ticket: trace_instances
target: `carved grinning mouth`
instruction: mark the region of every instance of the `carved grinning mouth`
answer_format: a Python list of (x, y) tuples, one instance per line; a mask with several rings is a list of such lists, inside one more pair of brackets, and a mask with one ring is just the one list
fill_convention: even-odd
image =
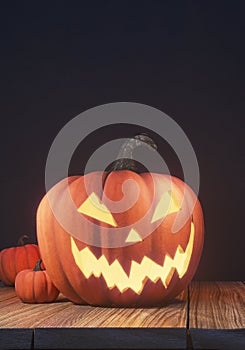
[(141, 294), (145, 284), (148, 279), (155, 283), (159, 280), (161, 280), (165, 288), (167, 288), (175, 271), (176, 271), (180, 279), (184, 276), (188, 268), (193, 249), (195, 229), (193, 221), (191, 224), (191, 230), (189, 240), (185, 250), (179, 245), (178, 245), (173, 259), (166, 253), (163, 265), (158, 264), (145, 255), (140, 264), (133, 260), (132, 260), (129, 274), (128, 276), (117, 259), (110, 265), (103, 254), (98, 260), (88, 247), (84, 248), (80, 252), (73, 238), (71, 236), (71, 243), (72, 253), (75, 260), (76, 264), (87, 279), (92, 276), (99, 278), (102, 275), (109, 289), (113, 289), (115, 286), (122, 293), (129, 289), (133, 290), (136, 294)]

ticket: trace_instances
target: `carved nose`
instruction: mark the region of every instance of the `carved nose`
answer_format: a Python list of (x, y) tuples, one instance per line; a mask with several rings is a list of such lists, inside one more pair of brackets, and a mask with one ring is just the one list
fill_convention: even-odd
[(132, 228), (130, 231), (128, 236), (127, 237), (126, 242), (137, 242), (142, 241), (142, 239), (140, 235), (136, 230)]

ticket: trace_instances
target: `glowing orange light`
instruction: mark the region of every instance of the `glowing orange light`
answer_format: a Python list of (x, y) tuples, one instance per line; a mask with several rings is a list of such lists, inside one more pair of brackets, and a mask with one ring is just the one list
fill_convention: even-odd
[(155, 222), (160, 219), (168, 215), (179, 211), (180, 210), (180, 206), (177, 200), (171, 191), (166, 191), (162, 196), (158, 204), (157, 205), (151, 221), (151, 223)]
[(147, 279), (149, 279), (153, 282), (156, 282), (160, 279), (166, 289), (170, 282), (175, 268), (180, 278), (184, 276), (188, 268), (192, 253), (194, 241), (194, 235), (195, 231), (193, 221), (191, 224), (191, 231), (189, 240), (185, 252), (179, 244), (173, 259), (168, 255), (166, 255), (163, 265), (158, 264), (146, 256), (142, 260), (140, 264), (132, 260), (130, 272), (128, 276), (119, 262), (116, 260), (110, 265), (103, 254), (98, 260), (88, 247), (85, 248), (79, 251), (73, 238), (71, 236), (71, 244), (73, 256), (77, 265), (86, 278), (88, 278), (93, 275), (97, 277), (103, 276), (108, 287), (110, 289), (117, 287), (121, 293), (130, 288), (139, 295), (143, 289)]
[(100, 200), (97, 195), (94, 192), (90, 194), (90, 195), (81, 205), (77, 210), (77, 211), (81, 213), (89, 216), (98, 220), (109, 224), (112, 226), (116, 227), (118, 225), (117, 224), (111, 213), (107, 208)]
[(137, 242), (142, 241), (142, 239), (138, 232), (136, 230), (132, 228), (129, 233), (127, 237), (126, 242)]

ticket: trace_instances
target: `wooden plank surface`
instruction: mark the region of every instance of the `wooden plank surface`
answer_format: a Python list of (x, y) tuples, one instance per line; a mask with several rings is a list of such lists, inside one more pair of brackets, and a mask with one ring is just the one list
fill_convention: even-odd
[(190, 298), (189, 321), (189, 328), (230, 329), (245, 328), (245, 285), (241, 282), (193, 282), (190, 287)]
[(189, 325), (192, 342), (194, 349), (237, 349), (245, 350), (245, 285), (241, 282), (196, 282), (191, 284), (190, 288), (189, 305)]
[(104, 308), (81, 305), (75, 305), (60, 295), (57, 301), (49, 304), (24, 304), (16, 297), (14, 288), (0, 286), (0, 348), (65, 348), (152, 348), (185, 349), (188, 333), (188, 344), (193, 346), (193, 349), (245, 349), (245, 312), (244, 308), (245, 296), (245, 285), (241, 282), (194, 282), (189, 288), (189, 301), (187, 291), (183, 292), (174, 302), (164, 307), (152, 308)]
[(2, 281), (0, 281), (0, 302), (11, 298), (15, 298), (16, 296), (15, 289), (12, 287), (8, 287), (4, 285)]
[[(33, 332), (33, 347), (39, 349), (44, 349), (95, 348), (150, 348), (185, 349), (186, 345), (186, 334), (188, 295), (186, 290), (173, 302), (167, 306), (154, 308), (107, 308), (93, 307), (85, 305), (75, 305), (60, 295), (57, 301), (49, 304), (23, 304), (15, 295), (14, 288), (0, 288), (0, 327), (5, 333), (4, 339), (7, 340), (10, 336), (14, 342), (15, 330), (21, 331), (26, 328)], [(30, 337), (32, 333), (23, 333), (25, 346), (30, 343)], [(12, 335), (8, 333), (12, 331)]]
[(9, 299), (5, 299), (5, 294), (9, 293), (8, 288), (0, 289), (0, 328), (46, 328), (51, 327), (62, 328), (70, 327), (79, 328), (83, 327), (90, 328), (111, 327), (109, 328), (120, 327), (169, 328), (185, 328), (187, 321), (187, 291), (183, 292), (175, 301), (165, 307), (143, 308), (133, 309), (135, 308), (107, 308), (95, 307), (84, 305), (75, 305), (61, 296), (57, 301), (47, 304), (23, 304), (17, 297)]

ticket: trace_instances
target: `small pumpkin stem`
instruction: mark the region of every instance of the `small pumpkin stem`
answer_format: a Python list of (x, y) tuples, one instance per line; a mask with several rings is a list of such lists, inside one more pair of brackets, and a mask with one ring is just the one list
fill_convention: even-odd
[(36, 264), (33, 270), (34, 271), (43, 271), (42, 266), (41, 268), (42, 259), (39, 259)]
[(117, 170), (129, 170), (137, 172), (137, 164), (134, 159), (133, 156), (133, 152), (135, 148), (140, 147), (142, 146), (147, 147), (152, 150), (154, 149), (157, 150), (157, 146), (153, 139), (150, 137), (145, 133), (140, 133), (129, 139), (123, 144), (120, 150), (116, 160), (109, 171), (109, 172)]
[(24, 246), (27, 242), (29, 240), (29, 236), (25, 235), (22, 235), (18, 240), (18, 246)]

